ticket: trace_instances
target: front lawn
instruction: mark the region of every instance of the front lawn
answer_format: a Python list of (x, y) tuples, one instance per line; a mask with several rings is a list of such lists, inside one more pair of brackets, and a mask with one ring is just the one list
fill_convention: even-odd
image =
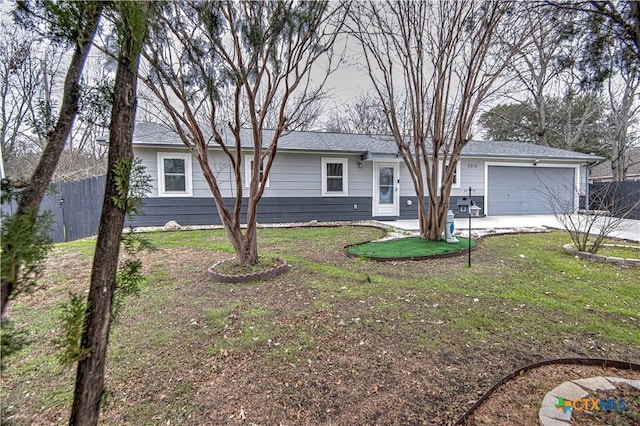
[[(344, 246), (383, 237), (383, 231), (372, 227), (260, 229), (259, 244), (262, 255), (283, 257), (290, 263), (291, 271), (270, 281), (244, 284), (215, 284), (206, 278), (207, 267), (233, 255), (223, 231), (198, 231), (149, 234), (160, 250), (143, 256), (148, 280), (138, 298), (130, 299), (111, 337), (107, 371), (107, 391), (101, 423), (106, 425), (175, 424), (201, 425), (206, 424), (446, 424), (461, 415), (478, 396), (511, 370), (529, 363), (555, 357), (603, 357), (640, 363), (640, 270), (576, 259), (561, 249), (570, 239), (561, 232), (490, 237), (480, 242), (471, 268), (466, 267), (466, 257), (379, 263), (345, 255)], [(60, 331), (53, 315), (70, 291), (78, 293), (87, 290), (93, 240), (57, 245), (42, 281), (45, 288), (11, 303), (9, 315), (33, 343), (5, 361), (0, 394), (3, 424), (67, 424), (76, 370), (63, 370), (57, 365), (52, 341)]]

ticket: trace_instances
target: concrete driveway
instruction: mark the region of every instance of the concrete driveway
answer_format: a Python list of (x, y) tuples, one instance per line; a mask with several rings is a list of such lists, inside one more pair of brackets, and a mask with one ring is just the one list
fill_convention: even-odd
[[(517, 216), (492, 216), (473, 218), (471, 220), (471, 226), (472, 230), (484, 229), (523, 228), (538, 228), (545, 227), (557, 229), (565, 229), (554, 215), (519, 215)], [(623, 219), (619, 227), (609, 236), (637, 242), (640, 242), (640, 220)], [(415, 220), (402, 220), (388, 221), (380, 222), (407, 231), (419, 231), (417, 219)], [(469, 226), (469, 218), (455, 218), (455, 228), (458, 230), (466, 230)], [(592, 233), (597, 233), (599, 229), (594, 229)]]

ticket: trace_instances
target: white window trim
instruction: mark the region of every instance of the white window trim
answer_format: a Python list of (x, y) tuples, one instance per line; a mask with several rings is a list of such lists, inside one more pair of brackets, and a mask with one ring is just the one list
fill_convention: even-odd
[[(193, 197), (192, 172), (192, 160), (191, 153), (165, 152), (157, 152), (157, 159), (158, 185), (158, 197)], [(183, 159), (185, 163), (185, 191), (165, 191), (164, 159)]]
[[(452, 183), (452, 188), (460, 188), (461, 186), (461, 160), (458, 160), (456, 164), (456, 182)], [(444, 170), (443, 163), (442, 161), (439, 161), (438, 178), (438, 188), (441, 188), (442, 178)]]
[[(323, 157), (321, 160), (321, 167), (322, 189), (322, 196), (348, 196), (348, 158), (327, 158)], [(327, 191), (327, 164), (334, 164), (332, 163), (343, 164), (343, 191)]]
[[(246, 154), (245, 157), (245, 187), (250, 187), (251, 179), (252, 175), (251, 162), (252, 162), (254, 158), (253, 154)], [(267, 176), (267, 180), (265, 186), (265, 188), (269, 188), (270, 184), (270, 178), (271, 177)], [(264, 159), (262, 164), (264, 170), (265, 164)]]

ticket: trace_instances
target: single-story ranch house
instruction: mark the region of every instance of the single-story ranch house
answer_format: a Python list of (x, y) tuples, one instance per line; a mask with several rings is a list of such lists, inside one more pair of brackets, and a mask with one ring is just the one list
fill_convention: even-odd
[[(385, 220), (417, 218), (417, 199), (408, 171), (391, 137), (382, 136), (295, 131), (281, 136), (277, 155), (268, 178), (268, 185), (259, 206), (259, 223), (374, 219)], [(472, 199), (485, 215), (549, 214), (553, 205), (545, 194), (552, 190), (556, 199), (573, 211), (577, 209), (588, 188), (588, 166), (602, 158), (576, 152), (517, 142), (472, 141), (464, 149), (458, 164), (450, 201), (451, 210), (459, 214), (458, 200), (471, 192)], [(214, 201), (196, 160), (174, 132), (159, 124), (138, 122), (134, 134), (134, 151), (151, 176), (152, 190), (145, 200), (145, 215), (134, 218), (132, 224), (138, 226), (160, 226), (173, 219), (182, 225), (220, 224)], [(229, 197), (229, 206), (235, 198), (233, 176), (225, 155), (213, 142), (210, 151), (210, 160), (225, 197)], [(247, 145), (243, 181), (247, 181), (251, 162), (250, 133), (247, 129)]]

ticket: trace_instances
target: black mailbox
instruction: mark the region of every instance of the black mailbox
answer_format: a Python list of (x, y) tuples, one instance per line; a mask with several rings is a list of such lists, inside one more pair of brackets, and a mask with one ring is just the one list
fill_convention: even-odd
[(459, 213), (463, 213), (468, 214), (470, 210), (469, 210), (472, 204), (473, 204), (471, 199), (469, 198), (471, 197), (462, 197), (457, 200), (457, 204), (459, 212)]

